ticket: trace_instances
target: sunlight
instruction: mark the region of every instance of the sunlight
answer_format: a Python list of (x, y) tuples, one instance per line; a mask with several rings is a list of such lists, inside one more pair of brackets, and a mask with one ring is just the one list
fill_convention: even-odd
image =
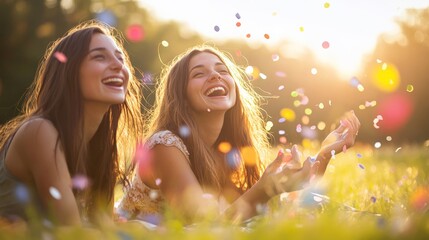
[(250, 44), (258, 45), (265, 44), (275, 52), (289, 58), (299, 58), (305, 49), (310, 49), (321, 63), (327, 63), (333, 65), (341, 76), (348, 80), (360, 70), (363, 57), (371, 52), (375, 46), (377, 39), (381, 33), (394, 33), (398, 31), (394, 21), (395, 17), (401, 16), (406, 8), (418, 8), (429, 6), (429, 1), (406, 0), (352, 1), (327, 0), (276, 1), (270, 0), (262, 1), (250, 0), (245, 2), (236, 0), (232, 1), (222, 0), (214, 2), (207, 0), (190, 0), (174, 1), (160, 0), (156, 1), (140, 0), (140, 4), (161, 20), (175, 20), (183, 23), (183, 27), (200, 33), (212, 40), (220, 41), (235, 38), (246, 40)]

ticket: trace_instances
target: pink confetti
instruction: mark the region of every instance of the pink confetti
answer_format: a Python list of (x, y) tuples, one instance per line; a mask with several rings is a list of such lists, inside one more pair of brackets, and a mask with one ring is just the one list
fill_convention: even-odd
[(58, 52), (58, 51), (53, 54), (56, 59), (60, 62), (62, 63), (66, 63), (67, 62), (67, 58), (62, 52)]
[(83, 175), (77, 175), (72, 178), (72, 184), (73, 188), (80, 190), (82, 190), (88, 187), (89, 185), (89, 181), (87, 177)]
[(322, 46), (324, 49), (328, 49), (330, 45), (328, 41), (324, 41), (322, 44)]

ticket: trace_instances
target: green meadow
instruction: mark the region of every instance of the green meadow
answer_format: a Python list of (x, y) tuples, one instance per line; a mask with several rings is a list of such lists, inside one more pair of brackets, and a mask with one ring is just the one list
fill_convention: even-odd
[(323, 178), (315, 182), (305, 190), (281, 195), (273, 199), (265, 206), (261, 206), (259, 216), (240, 224), (229, 224), (211, 221), (190, 225), (185, 225), (176, 219), (164, 219), (161, 225), (157, 226), (133, 222), (104, 226), (100, 229), (54, 227), (45, 223), (38, 223), (28, 226), (17, 225), (11, 226), (0, 223), (0, 239), (120, 239), (124, 240), (135, 239), (275, 239), (429, 239), (429, 143), (419, 145), (397, 146), (382, 146), (377, 149), (371, 146), (358, 145), (344, 153), (336, 155), (331, 161)]

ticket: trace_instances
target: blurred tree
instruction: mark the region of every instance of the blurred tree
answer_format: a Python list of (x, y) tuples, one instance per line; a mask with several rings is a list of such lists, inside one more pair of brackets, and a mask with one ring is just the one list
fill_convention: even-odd
[[(397, 36), (382, 35), (379, 39), (378, 43), (373, 53), (368, 59), (365, 70), (366, 75), (364, 80), (367, 86), (373, 87), (368, 89), (368, 95), (377, 96), (378, 103), (388, 98), (401, 95), (406, 97), (405, 99), (396, 101), (394, 106), (391, 106), (391, 111), (406, 114), (404, 110), (408, 105), (402, 104), (403, 100), (410, 99), (412, 106), (412, 112), (405, 124), (399, 128), (388, 131), (383, 131), (383, 120), (380, 122), (380, 130), (371, 130), (378, 135), (391, 135), (396, 142), (408, 142), (412, 143), (421, 142), (429, 139), (429, 116), (427, 112), (429, 109), (429, 102), (427, 98), (429, 87), (429, 24), (429, 8), (426, 9), (412, 9), (408, 10), (404, 18), (398, 19), (397, 22), (401, 30), (401, 35)], [(370, 73), (377, 61), (391, 64), (397, 68), (400, 76), (400, 81), (399, 86), (395, 91), (387, 92), (381, 91), (371, 84), (374, 80)], [(374, 107), (372, 116), (375, 117), (381, 110)], [(402, 118), (405, 116), (398, 115), (396, 119)]]

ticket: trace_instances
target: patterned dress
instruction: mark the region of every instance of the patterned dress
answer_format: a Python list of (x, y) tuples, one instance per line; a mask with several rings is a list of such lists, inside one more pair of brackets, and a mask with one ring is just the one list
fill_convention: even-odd
[[(165, 200), (159, 189), (153, 189), (143, 183), (139, 175), (139, 171), (135, 171), (130, 187), (126, 191), (117, 208), (117, 214), (128, 219), (138, 218), (146, 216), (162, 214)], [(163, 130), (156, 133), (149, 138), (145, 146), (147, 149), (151, 149), (159, 144), (167, 146), (173, 146), (180, 150), (188, 161), (189, 163), (189, 153), (181, 138), (167, 130)]]

